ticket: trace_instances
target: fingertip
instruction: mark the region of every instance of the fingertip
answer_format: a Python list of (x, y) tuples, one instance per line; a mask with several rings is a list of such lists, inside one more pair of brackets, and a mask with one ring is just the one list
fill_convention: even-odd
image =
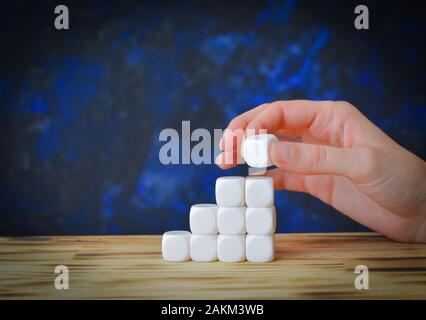
[(223, 170), (227, 170), (232, 168), (236, 166), (235, 164), (228, 164), (220, 163), (216, 163), (217, 166)]
[(219, 142), (218, 146), (220, 151), (223, 151), (224, 138), (222, 135), (222, 137), (219, 141)]
[(225, 158), (225, 153), (220, 153), (215, 159), (214, 163), (222, 169), (226, 170), (231, 168), (235, 166), (233, 163), (226, 163)]
[(291, 147), (291, 143), (289, 143), (285, 141), (280, 141), (273, 143), (271, 147), (271, 152), (270, 154), (272, 163), (278, 167), (287, 169), (288, 167), (291, 162)]
[(214, 161), (214, 163), (220, 166), (222, 163), (223, 153), (221, 153), (217, 156), (216, 157)]
[(273, 144), (272, 142), (270, 154), (272, 162), (275, 164), (278, 162), (278, 158), (277, 154), (278, 144), (280, 142), (274, 142)]

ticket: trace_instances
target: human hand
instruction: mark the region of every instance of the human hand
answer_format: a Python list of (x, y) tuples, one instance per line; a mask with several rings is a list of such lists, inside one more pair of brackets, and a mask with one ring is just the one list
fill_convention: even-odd
[[(225, 170), (241, 163), (240, 147), (243, 136), (248, 132), (258, 132), (266, 129), (268, 133), (275, 134), (281, 141), (272, 145), (271, 153), (272, 161), (278, 168), (267, 171), (265, 175), (273, 177), (275, 188), (308, 193), (320, 199), (356, 221), (395, 240), (406, 242), (426, 242), (426, 162), (399, 145), (371, 122), (353, 106), (346, 102), (295, 100), (291, 101), (280, 101), (261, 105), (242, 114), (231, 121), (220, 143), (222, 152), (216, 159), (216, 163)], [(299, 141), (289, 141), (288, 137), (298, 137)]]

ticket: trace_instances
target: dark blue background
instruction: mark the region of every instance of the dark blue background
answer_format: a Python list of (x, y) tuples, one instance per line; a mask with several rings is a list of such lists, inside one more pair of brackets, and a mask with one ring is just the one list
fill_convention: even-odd
[[(214, 184), (217, 177), (225, 173), (213, 165), (161, 165), (158, 159), (159, 147), (158, 134), (163, 128), (172, 127), (180, 131), (181, 120), (191, 120), (192, 128), (223, 128), (236, 115), (259, 104), (279, 99), (341, 99), (350, 101), (394, 139), (424, 159), (426, 155), (426, 106), (425, 91), (426, 23), (425, 10), (413, 1), (363, 1), (370, 9), (370, 31), (356, 31), (353, 25), (356, 1), (151, 1), (140, 2), (120, 1), (63, 1), (70, 8), (70, 31), (58, 31), (53, 28), (55, 1), (2, 1), (0, 13), (0, 148), (1, 152), (0, 189), (0, 235), (80, 234), (158, 234), (170, 229), (188, 228), (188, 209), (193, 203), (214, 201)], [(359, 231), (365, 229), (318, 200), (303, 194), (281, 191), (276, 194), (279, 232)], [(240, 167), (226, 174), (246, 175), (246, 168)]]

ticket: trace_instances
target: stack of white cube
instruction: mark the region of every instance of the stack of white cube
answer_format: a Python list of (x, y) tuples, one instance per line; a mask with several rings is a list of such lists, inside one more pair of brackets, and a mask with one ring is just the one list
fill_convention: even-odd
[(274, 260), (274, 237), (276, 221), (276, 211), (274, 205), (273, 179), (269, 177), (246, 177), (229, 176), (218, 178), (216, 182), (216, 204), (197, 204), (192, 206), (190, 212), (190, 228), (192, 233), (185, 231), (176, 231), (166, 232), (163, 236), (162, 245), (163, 259), (170, 261), (185, 261), (190, 260), (204, 262), (209, 262), (218, 260), (222, 262), (241, 262), (246, 260), (252, 262), (268, 262)]
[[(218, 178), (216, 182), (216, 204), (197, 204), (192, 206), (190, 212), (190, 227), (192, 234), (187, 231), (172, 231), (164, 233), (162, 241), (162, 251), (164, 259), (170, 261), (186, 261), (192, 259), (193, 261), (208, 262), (218, 260), (224, 262), (240, 262), (246, 260), (252, 262), (268, 262), (274, 260), (274, 237), (276, 222), (276, 210), (274, 206), (274, 199), (273, 178), (262, 176), (239, 177), (229, 176)], [(270, 134), (261, 134), (246, 137), (242, 147), (242, 155), (248, 165), (257, 168), (266, 168), (272, 165), (271, 150), (272, 144), (278, 142), (278, 138)]]

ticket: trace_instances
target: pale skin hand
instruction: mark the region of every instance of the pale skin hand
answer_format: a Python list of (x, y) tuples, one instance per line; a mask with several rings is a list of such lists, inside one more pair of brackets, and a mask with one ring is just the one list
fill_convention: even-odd
[[(273, 163), (279, 168), (270, 170), (265, 174), (274, 178), (275, 188), (309, 193), (325, 202), (356, 221), (390, 238), (405, 242), (426, 242), (426, 162), (399, 145), (371, 122), (353, 106), (346, 102), (293, 100), (294, 101), (279, 101), (257, 107), (242, 114), (229, 123), (228, 129), (233, 130), (234, 134), (225, 134), (220, 143), (223, 153), (217, 157), (216, 162), (222, 169), (228, 169), (240, 163), (239, 151), (241, 135), (248, 131), (266, 129), (268, 133), (276, 134), (281, 141), (272, 145), (271, 155)], [(284, 137), (300, 137), (300, 141), (291, 142)], [(229, 155), (233, 155), (233, 161), (229, 162)]]

